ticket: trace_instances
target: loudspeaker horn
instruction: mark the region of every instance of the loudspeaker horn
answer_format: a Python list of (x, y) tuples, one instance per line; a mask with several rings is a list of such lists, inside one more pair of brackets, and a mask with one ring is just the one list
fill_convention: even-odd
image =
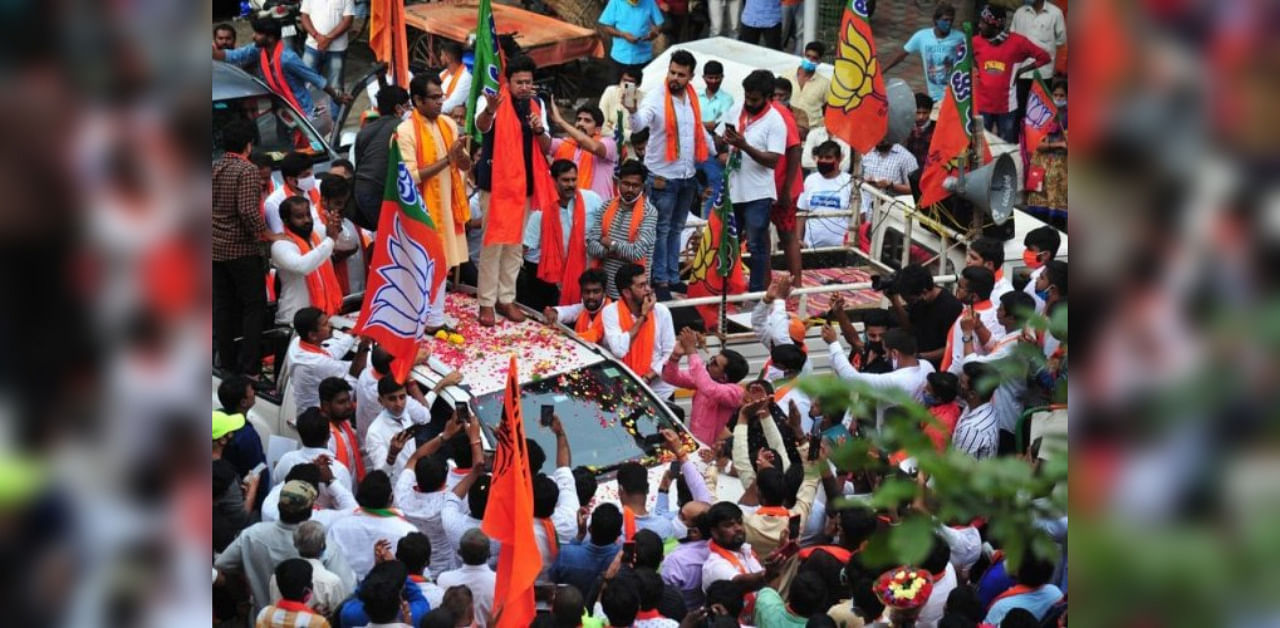
[(981, 209), (988, 211), (996, 224), (1003, 224), (1011, 218), (1019, 190), (1015, 163), (1009, 153), (1004, 153), (995, 158), (992, 162), (957, 177), (947, 177), (943, 183), (943, 187), (968, 200)]
[(902, 144), (907, 140), (914, 125), (915, 107), (915, 97), (910, 87), (903, 79), (895, 78), (889, 80), (886, 86), (886, 98), (888, 106), (888, 120), (885, 140), (894, 143)]

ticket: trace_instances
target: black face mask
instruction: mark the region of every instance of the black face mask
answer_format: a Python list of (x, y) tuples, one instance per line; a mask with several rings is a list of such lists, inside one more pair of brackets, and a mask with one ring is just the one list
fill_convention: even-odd
[(879, 356), (883, 357), (885, 355), (882, 342), (866, 342), (865, 345), (867, 352), (873, 352)]
[(817, 162), (816, 167), (817, 171), (822, 174), (827, 175), (835, 172), (837, 168), (837, 164), (833, 163), (825, 162)]

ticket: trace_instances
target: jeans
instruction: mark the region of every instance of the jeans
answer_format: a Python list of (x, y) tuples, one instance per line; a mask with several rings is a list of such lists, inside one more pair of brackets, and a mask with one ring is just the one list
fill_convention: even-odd
[[(788, 40), (794, 37), (794, 44), (790, 47), (797, 56), (803, 56), (803, 50), (806, 43), (804, 39), (804, 1), (790, 6), (782, 5), (781, 44), (786, 47)], [(808, 2), (817, 0), (804, 0)]]
[(651, 279), (656, 284), (671, 284), (679, 281), (679, 259), (681, 234), (688, 216), (689, 209), (698, 190), (698, 185), (695, 176), (683, 179), (666, 179), (664, 189), (657, 189), (650, 180), (652, 202), (658, 213)]
[(701, 203), (702, 210), (701, 217), (706, 220), (709, 217), (711, 210), (714, 206), (716, 194), (718, 194), (723, 184), (724, 167), (714, 155), (698, 165), (698, 168), (703, 171), (707, 179), (707, 183), (712, 193), (710, 197)]
[[(306, 65), (324, 76), (328, 84), (338, 91), (342, 91), (342, 78), (346, 51), (319, 51), (307, 45), (304, 50), (303, 61)], [(336, 120), (340, 105), (335, 101), (331, 101), (330, 110)]]
[(753, 27), (743, 24), (740, 27), (738, 39), (743, 42), (755, 45), (762, 45), (768, 48), (776, 50), (781, 50), (781, 39), (782, 29), (781, 23), (770, 27), (759, 28)]
[(769, 216), (774, 200), (765, 198), (734, 204), (734, 210), (740, 233), (746, 233), (748, 250), (751, 255), (748, 266), (750, 272), (748, 289), (752, 292), (764, 291), (770, 280), (769, 229)]
[(1000, 114), (982, 114), (984, 127), (1006, 141), (1013, 143), (1017, 143), (1019, 139), (1018, 130), (1018, 115), (1016, 111)]
[(212, 329), (220, 364), (226, 374), (258, 375), (261, 368), (261, 344), (266, 312), (265, 259), (255, 255), (224, 261), (212, 261)]

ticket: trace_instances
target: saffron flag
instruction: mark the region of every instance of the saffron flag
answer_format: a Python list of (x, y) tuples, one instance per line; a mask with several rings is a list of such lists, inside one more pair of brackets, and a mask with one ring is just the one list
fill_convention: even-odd
[(493, 473), (488, 504), (481, 528), (485, 534), (501, 543), (493, 601), (493, 619), (489, 626), (526, 628), (533, 621), (536, 611), (534, 592), (534, 582), (542, 566), (542, 561), (530, 523), (533, 519), (533, 492), (523, 420), (516, 358), (512, 354), (508, 372), (501, 423), (496, 432), (497, 445), (493, 465)]
[(1027, 99), (1023, 137), (1025, 154), (1027, 158), (1034, 154), (1044, 138), (1050, 134), (1053, 121), (1058, 117), (1058, 109), (1054, 103), (1044, 82), (1037, 78), (1033, 83)]
[(954, 61), (935, 128), (922, 170), (920, 182), (921, 193), (919, 207), (928, 207), (948, 197), (952, 193), (943, 187), (944, 180), (961, 172), (963, 160), (971, 144), (972, 135), (978, 131), (978, 125), (973, 117), (972, 62), (970, 41), (971, 25), (965, 22), (964, 27), (966, 37), (956, 48)]
[(424, 337), (426, 324), (434, 296), (443, 288), (446, 271), (442, 241), (422, 202), (419, 191), (402, 159), (394, 136), (391, 142), (380, 218), (361, 312), (355, 327), (356, 333), (374, 339), (394, 357), (391, 370), (397, 381), (405, 381), (416, 357), (419, 343)]
[[(701, 230), (697, 249), (692, 259), (688, 293), (689, 297), (717, 296), (723, 293), (738, 294), (745, 291), (746, 285), (739, 255), (740, 249), (733, 210), (728, 191), (728, 169), (706, 223)], [(718, 306), (704, 305), (696, 308), (709, 329), (718, 329)]]
[(378, 62), (388, 63), (391, 81), (395, 84), (407, 89), (409, 80), (408, 68), (409, 60), (407, 46), (404, 2), (397, 0), (372, 0), (370, 7), (369, 27), (370, 25), (369, 44)]
[(502, 62), (490, 0), (480, 0), (478, 9), (474, 55), (473, 78), (467, 100), (466, 133), (478, 143), (482, 141), (482, 135), (475, 123), (475, 117), (478, 100), (485, 94), (496, 96), (500, 90), (502, 71)]
[(840, 28), (840, 35), (833, 75), (826, 97), (825, 127), (830, 134), (845, 141), (859, 154), (868, 152), (883, 138), (887, 130), (888, 110), (884, 81), (876, 55), (876, 47), (867, 16), (867, 0), (849, 0), (843, 12)]

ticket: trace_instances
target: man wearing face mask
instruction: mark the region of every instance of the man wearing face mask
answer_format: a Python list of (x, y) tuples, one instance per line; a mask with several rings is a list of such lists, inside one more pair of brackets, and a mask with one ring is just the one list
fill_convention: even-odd
[(275, 233), (285, 233), (285, 226), (279, 212), (282, 202), (287, 198), (298, 196), (308, 201), (315, 222), (322, 223), (318, 210), (321, 204), (321, 197), (318, 181), (314, 174), (310, 157), (300, 152), (291, 152), (280, 161), (279, 168), (283, 183), (265, 198), (264, 205), (264, 217), (270, 230)]
[(1020, 135), (1018, 104), (1013, 84), (1015, 79), (1031, 73), (1037, 68), (1051, 63), (1049, 54), (1021, 34), (1004, 32), (1006, 12), (1004, 8), (989, 4), (982, 9), (979, 22), (979, 36), (973, 39), (974, 79), (974, 107), (983, 118), (985, 127), (1007, 141), (1016, 143)]
[(956, 49), (964, 44), (964, 34), (958, 29), (954, 29), (955, 8), (945, 1), (936, 7), (933, 16), (933, 26), (916, 32), (904, 45), (902, 49), (882, 67), (885, 74), (911, 54), (919, 54), (929, 97), (936, 103), (941, 102), (955, 59)]
[[(468, 142), (452, 118), (442, 115), (442, 105), (445, 95), (438, 77), (428, 72), (413, 77), (408, 91), (414, 108), (409, 117), (398, 125), (396, 132), (399, 150), (405, 166), (418, 188), (424, 206), (429, 213), (442, 244), (445, 266), (451, 269), (468, 261), (468, 247), (464, 226), (470, 218), (464, 179), (472, 164), (467, 148)], [(444, 310), (445, 290), (438, 290), (426, 321), (428, 334), (445, 325)]]
[[(1061, 242), (1061, 238), (1058, 231), (1052, 227), (1044, 226), (1030, 231), (1024, 238), (1024, 251), (1022, 259), (1024, 264), (1030, 272), (1025, 285), (1022, 290), (1040, 299), (1042, 303), (1047, 301), (1046, 295), (1040, 294), (1036, 284), (1044, 272), (1046, 264), (1054, 260)], [(1043, 306), (1039, 311), (1044, 312)]]
[(905, 145), (908, 150), (916, 159), (918, 163), (924, 164), (935, 128), (935, 122), (930, 117), (934, 102), (927, 94), (917, 92), (915, 96), (916, 108), (915, 121)]
[(333, 124), (325, 107), (317, 107), (313, 102), (307, 85), (313, 85), (321, 89), (339, 104), (349, 104), (353, 100), (351, 96), (340, 91), (317, 72), (305, 64), (292, 49), (281, 44), (281, 25), (277, 20), (269, 18), (257, 18), (252, 21), (254, 43), (229, 50), (219, 48), (217, 42), (213, 42), (212, 59), (255, 69), (271, 90), (283, 98), (309, 118), (321, 133), (327, 133)]
[[(979, 354), (975, 349), (976, 340), (965, 344), (965, 354), (960, 367), (969, 362), (993, 362), (999, 360), (1003, 368), (1015, 369), (1021, 375), (1002, 377), (992, 399), (994, 410), (1000, 432), (1000, 453), (1012, 452), (1014, 448), (1014, 435), (1018, 419), (1023, 410), (1026, 392), (1026, 375), (1030, 366), (1020, 353), (1014, 351), (1019, 342), (1035, 341), (1035, 334), (1024, 329), (1027, 319), (1034, 311), (1034, 300), (1028, 295), (1019, 291), (1012, 291), (1003, 295), (996, 311), (1001, 326), (1007, 331), (998, 337), (993, 337), (990, 348), (985, 354)], [(981, 323), (975, 319), (971, 319), (967, 327)], [(968, 332), (971, 337), (976, 336), (969, 328)]]
[(826, 47), (822, 42), (814, 41), (805, 45), (804, 58), (794, 73), (786, 78), (792, 85), (792, 95), (791, 106), (805, 114), (810, 129), (824, 125), (823, 116), (823, 107), (831, 80), (817, 73), (817, 68), (826, 52)]
[(842, 296), (837, 294), (831, 301), (831, 316), (839, 325), (842, 336), (852, 347), (849, 356), (850, 363), (856, 370), (866, 373), (887, 373), (894, 370), (883, 344), (883, 336), (889, 329), (889, 319), (888, 312), (880, 309), (863, 311), (863, 319), (865, 340), (856, 331), (849, 319)]
[[(844, 212), (850, 209), (852, 190), (852, 176), (838, 167), (845, 154), (837, 142), (829, 140), (812, 149), (817, 171), (810, 174), (805, 178), (802, 192), (797, 200), (797, 209), (802, 211), (827, 212)], [(809, 248), (843, 246), (847, 235), (849, 222), (847, 217), (838, 216), (803, 219), (797, 220), (804, 247)]]
[[(854, 369), (840, 343), (835, 328), (828, 325), (823, 327), (822, 338), (827, 342), (832, 368), (838, 376), (848, 380), (862, 382), (876, 390), (896, 390), (918, 401), (922, 401), (927, 375), (935, 371), (932, 364), (917, 357), (917, 346), (914, 336), (901, 329), (892, 329), (884, 334), (883, 347), (894, 370), (888, 373), (871, 374)], [(886, 410), (896, 404), (879, 402), (876, 411), (876, 428), (882, 427)]]
[(356, 157), (355, 190), (356, 213), (353, 217), (358, 225), (371, 231), (377, 231), (384, 185), (386, 178), (390, 139), (402, 121), (407, 120), (412, 111), (408, 92), (400, 86), (388, 85), (379, 90), (376, 98), (378, 115), (375, 119), (368, 121), (358, 132), (355, 142)]
[[(914, 156), (901, 145), (882, 140), (869, 152), (862, 156), (862, 181), (890, 196), (901, 195), (911, 195), (912, 191), (909, 180), (910, 175), (919, 169), (919, 164)], [(862, 194), (862, 203), (861, 210), (864, 220), (869, 220), (872, 208), (872, 198), (870, 194)]]

